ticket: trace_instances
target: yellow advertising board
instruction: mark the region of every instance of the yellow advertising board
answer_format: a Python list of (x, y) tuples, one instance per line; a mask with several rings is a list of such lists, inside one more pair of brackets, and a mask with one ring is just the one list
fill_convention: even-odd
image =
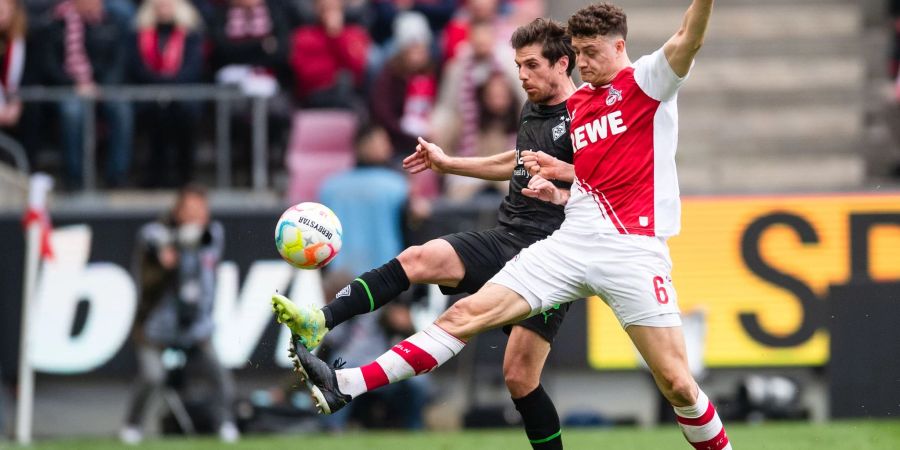
[[(827, 298), (830, 285), (844, 284), (850, 281), (888, 281), (900, 278), (900, 195), (843, 195), (744, 197), (687, 197), (683, 199), (682, 233), (669, 241), (673, 264), (673, 279), (682, 313), (701, 312), (705, 315), (706, 335), (703, 353), (707, 367), (764, 366), (815, 366), (825, 364), (829, 358)], [(608, 307), (598, 298), (588, 300), (588, 358), (592, 367), (600, 369), (623, 369), (637, 367), (635, 351)]]

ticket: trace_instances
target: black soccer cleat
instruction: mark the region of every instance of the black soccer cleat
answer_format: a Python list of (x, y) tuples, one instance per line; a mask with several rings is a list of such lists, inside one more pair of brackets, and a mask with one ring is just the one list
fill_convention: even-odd
[(340, 392), (337, 381), (335, 368), (329, 365), (314, 355), (297, 338), (293, 338), (289, 353), (294, 365), (294, 371), (298, 373), (301, 381), (305, 382), (314, 399), (319, 412), (326, 415), (331, 414), (341, 409), (351, 401), (351, 397)]

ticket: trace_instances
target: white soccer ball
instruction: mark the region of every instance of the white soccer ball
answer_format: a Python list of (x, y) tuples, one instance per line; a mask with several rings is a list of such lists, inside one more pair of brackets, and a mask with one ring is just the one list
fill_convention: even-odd
[(302, 269), (318, 269), (328, 264), (340, 251), (342, 244), (342, 226), (337, 216), (327, 207), (321, 204), (313, 202), (304, 202), (291, 207), (284, 212), (277, 223), (275, 231), (275, 242), (277, 250), (283, 259), (293, 266)]

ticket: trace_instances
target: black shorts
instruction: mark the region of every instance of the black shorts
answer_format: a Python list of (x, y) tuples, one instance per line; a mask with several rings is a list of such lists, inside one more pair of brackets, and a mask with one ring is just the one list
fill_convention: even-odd
[[(465, 275), (456, 288), (440, 286), (441, 291), (447, 295), (466, 293), (474, 294), (489, 280), (503, 268), (505, 264), (523, 249), (544, 238), (518, 233), (507, 227), (498, 227), (487, 230), (463, 232), (446, 235), (441, 237), (452, 246), (464, 265)], [(552, 344), (556, 335), (569, 308), (569, 302), (558, 307), (536, 315), (515, 324), (533, 331)], [(502, 328), (508, 335), (511, 331), (511, 325)]]

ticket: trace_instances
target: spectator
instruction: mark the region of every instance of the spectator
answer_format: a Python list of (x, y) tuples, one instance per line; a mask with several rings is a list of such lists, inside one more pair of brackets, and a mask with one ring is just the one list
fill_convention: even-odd
[(501, 43), (503, 48), (509, 48), (508, 43), (514, 29), (511, 23), (499, 14), (499, 0), (466, 0), (464, 8), (459, 9), (456, 15), (447, 25), (444, 31), (444, 37), (442, 45), (444, 60), (449, 61), (455, 58), (463, 47), (461, 45), (468, 41), (472, 26), (477, 23), (488, 23), (493, 28), (497, 43)]
[(376, 78), (370, 96), (371, 117), (374, 122), (385, 129), (389, 134), (393, 148), (399, 150), (402, 155), (415, 150), (417, 136), (430, 137), (430, 118), (436, 96), (437, 82), (434, 70), (435, 65), (430, 57), (429, 48), (432, 37), (425, 18), (417, 13), (402, 13), (395, 23), (395, 40), (398, 51), (385, 66)]
[[(373, 39), (373, 44), (370, 48), (369, 57), (369, 72), (368, 77), (371, 81), (381, 70), (383, 66), (397, 51), (394, 40), (395, 21), (398, 16), (407, 12), (422, 14), (427, 20), (432, 36), (441, 36), (444, 28), (455, 12), (458, 4), (458, 0), (373, 0), (369, 4), (372, 19), (369, 27), (369, 31)], [(430, 50), (431, 54), (437, 57), (441, 54), (441, 49), (436, 43), (432, 43)]]
[[(319, 20), (316, 10), (316, 0), (288, 0), (291, 16), (292, 14), (292, 28), (295, 29), (301, 26), (315, 23)], [(349, 23), (353, 23), (361, 25), (368, 28), (371, 14), (369, 12), (369, 0), (342, 0), (345, 20)]]
[(371, 0), (369, 6), (374, 17), (370, 30), (374, 42), (381, 46), (387, 44), (393, 36), (395, 18), (404, 12), (415, 12), (425, 15), (433, 36), (438, 36), (455, 13), (460, 2), (456, 0)]
[(26, 11), (18, 0), (0, 0), (0, 62), (0, 115), (0, 128), (5, 129), (16, 126), (19, 120), (22, 110), (22, 102), (17, 96), (18, 88), (23, 74), (25, 55)]
[[(476, 89), (477, 102), (479, 115), (478, 128), (474, 151), (476, 156), (488, 156), (515, 148), (519, 113), (521, 105), (517, 100), (515, 89), (510, 85), (504, 74), (495, 71), (485, 83)], [(493, 190), (500, 195), (508, 190), (508, 180), (500, 182), (453, 175), (445, 175), (445, 194), (448, 198), (459, 201), (466, 201), (481, 191)]]
[(253, 74), (265, 74), (277, 78), (284, 73), (288, 49), (287, 38), (289, 30), (284, 17), (279, 12), (283, 10), (283, 5), (277, 0), (230, 0), (226, 6), (219, 7), (210, 33), (212, 40), (212, 66), (219, 71), (230, 66), (246, 66)]
[[(289, 49), (287, 16), (283, 13), (285, 7), (281, 0), (228, 0), (227, 5), (217, 8), (214, 23), (210, 32), (212, 40), (212, 63), (219, 83), (238, 85), (243, 93), (251, 97), (266, 99), (269, 148), (282, 148), (289, 125), (293, 107), (289, 95), (280, 89), (288, 78), (287, 56)], [(243, 142), (249, 142), (250, 116), (250, 106), (248, 102), (233, 108), (234, 118), (240, 122), (235, 137)], [(249, 152), (235, 154), (235, 161), (239, 167), (249, 167), (243, 162), (249, 159)], [(250, 149), (250, 144), (244, 143), (235, 147)], [(269, 155), (274, 160), (279, 160), (276, 152)]]
[[(136, 82), (142, 84), (166, 84), (197, 83), (202, 80), (203, 58), (202, 50), (203, 38), (199, 32), (200, 22), (198, 13), (187, 0), (145, 0), (137, 14), (137, 33), (133, 44), (131, 68)], [(145, 105), (145, 124), (148, 128), (152, 150), (148, 181), (170, 187), (182, 185), (189, 181), (193, 175), (196, 129), (200, 113), (200, 105), (194, 102), (164, 100)], [(177, 170), (172, 170), (171, 161), (178, 160)]]
[[(44, 80), (51, 85), (74, 86), (76, 95), (59, 103), (62, 133), (62, 148), (70, 187), (78, 188), (82, 183), (83, 124), (87, 104), (82, 98), (97, 96), (100, 86), (120, 84), (123, 80), (126, 66), (126, 32), (120, 22), (105, 12), (103, 0), (64, 0), (53, 9), (52, 22), (45, 31), (41, 41), (45, 48), (40, 53)], [(128, 175), (131, 155), (133, 128), (133, 109), (129, 103), (112, 100), (100, 102), (100, 110), (109, 128), (106, 179), (109, 186), (114, 187), (124, 184)]]
[(527, 24), (537, 18), (547, 16), (547, 6), (545, 0), (511, 0), (509, 5), (511, 10), (507, 15), (509, 22), (512, 27), (516, 27)]
[(370, 40), (366, 30), (360, 26), (345, 23), (343, 6), (340, 0), (316, 0), (315, 5), (317, 17), (317, 23), (300, 27), (293, 35), (290, 62), (294, 77), (294, 92), (301, 106), (315, 108), (333, 107), (359, 109), (361, 101), (359, 93), (362, 89)]
[(341, 252), (330, 264), (331, 270), (360, 273), (375, 264), (375, 267), (388, 261), (402, 250), (403, 242), (401, 226), (401, 216), (406, 202), (409, 189), (404, 175), (387, 167), (393, 152), (389, 138), (384, 129), (376, 126), (368, 126), (360, 128), (355, 139), (356, 167), (328, 178), (324, 181), (320, 189), (320, 201), (328, 206), (341, 218), (344, 238)]
[(138, 281), (140, 298), (133, 334), (139, 370), (134, 392), (120, 437), (123, 442), (133, 444), (142, 441), (142, 425), (147, 402), (151, 394), (163, 387), (167, 375), (161, 358), (164, 350), (175, 349), (183, 352), (189, 363), (195, 362), (203, 365), (204, 372), (210, 377), (216, 391), (211, 403), (219, 428), (219, 434), (222, 441), (232, 442), (238, 440), (238, 432), (232, 418), (233, 383), (228, 372), (221, 366), (211, 343), (213, 331), (213, 307), (216, 285), (215, 274), (224, 246), (224, 232), (220, 223), (210, 220), (205, 188), (190, 184), (180, 191), (175, 205), (169, 217), (145, 225), (139, 232), (135, 258), (135, 275)]
[[(515, 57), (509, 53), (508, 48), (501, 52), (495, 46), (497, 37), (490, 22), (478, 22), (471, 25), (469, 33), (469, 41), (458, 57), (449, 63), (445, 69), (437, 104), (432, 119), (434, 134), (434, 142), (458, 156), (472, 156), (476, 154), (479, 128), (478, 87), (484, 84), (492, 75), (498, 72), (504, 74), (510, 86), (517, 87), (519, 83), (515, 65), (510, 63)], [(523, 101), (524, 91), (516, 88), (517, 104)]]

